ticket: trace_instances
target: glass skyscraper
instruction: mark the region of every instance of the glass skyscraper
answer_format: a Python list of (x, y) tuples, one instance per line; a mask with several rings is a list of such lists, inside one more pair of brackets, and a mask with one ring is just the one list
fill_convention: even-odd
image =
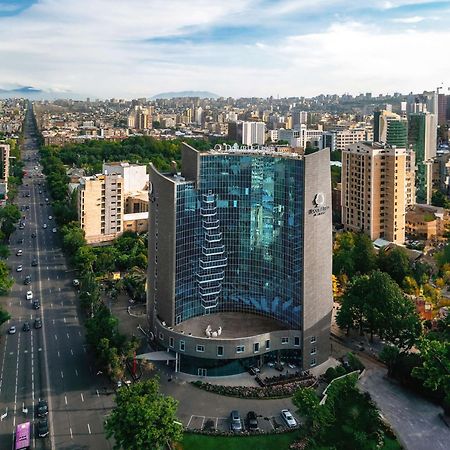
[(246, 148), (220, 146), (208, 152), (199, 152), (185, 144), (182, 151), (182, 173), (165, 175), (152, 168), (150, 175), (151, 190), (150, 199), (148, 302), (148, 316), (155, 339), (165, 348), (172, 349), (177, 357), (176, 370), (202, 375), (224, 375), (243, 371), (250, 365), (258, 365), (269, 359), (292, 360), (306, 369), (328, 359), (328, 338), (331, 309), (331, 206), (329, 155), (328, 149), (305, 157), (290, 151), (285, 153), (273, 148)]

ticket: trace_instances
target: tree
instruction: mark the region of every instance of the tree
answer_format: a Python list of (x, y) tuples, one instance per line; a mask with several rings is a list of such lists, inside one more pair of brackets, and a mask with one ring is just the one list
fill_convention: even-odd
[(177, 420), (176, 413), (178, 402), (170, 396), (162, 395), (159, 391), (159, 384), (157, 379), (151, 379), (119, 389), (116, 396), (116, 405), (109, 416), (105, 424), (106, 433), (108, 438), (113, 437), (115, 441), (114, 450), (125, 449), (130, 450), (153, 449), (162, 449), (170, 442), (180, 441), (182, 437), (182, 426)]
[(14, 279), (9, 275), (9, 269), (4, 261), (0, 261), (0, 295), (7, 295), (14, 283)]
[(378, 258), (378, 263), (380, 270), (389, 274), (394, 281), (401, 286), (403, 283), (406, 276), (410, 275), (411, 271), (410, 263), (407, 254), (405, 250), (399, 247), (394, 247), (396, 248), (385, 250), (380, 250)]
[(376, 259), (376, 254), (372, 242), (368, 236), (362, 233), (358, 233), (355, 238), (355, 244), (352, 252), (353, 256), (355, 270), (362, 274), (366, 274), (376, 269), (377, 264)]
[(8, 321), (11, 317), (9, 313), (0, 306), (0, 326), (4, 323)]
[(350, 287), (342, 298), (341, 305), (336, 317), (337, 324), (342, 328), (359, 328), (361, 335), (366, 329), (370, 334), (373, 341), (373, 334), (377, 333), (401, 348), (409, 348), (413, 345), (415, 340), (420, 334), (420, 322), (412, 302), (406, 298), (397, 284), (388, 274), (380, 271), (375, 271), (370, 274), (355, 277)]
[(328, 410), (320, 405), (320, 401), (314, 389), (308, 388), (301, 388), (296, 391), (292, 399), (293, 404), (297, 407), (299, 412), (307, 420), (306, 427), (315, 430), (317, 430), (330, 423), (331, 417)]
[(422, 367), (418, 367), (414, 368), (412, 374), (418, 378), (424, 380), (424, 385), (434, 390), (442, 389), (445, 395), (444, 404), (447, 413), (450, 413), (450, 341), (441, 341), (424, 338), (419, 341), (418, 346), (420, 350), (422, 361)]
[(380, 360), (384, 362), (387, 366), (388, 368), (388, 376), (392, 376), (393, 372), (393, 369), (397, 361), (399, 354), (400, 353), (398, 348), (392, 345), (385, 345), (379, 354), (379, 356)]

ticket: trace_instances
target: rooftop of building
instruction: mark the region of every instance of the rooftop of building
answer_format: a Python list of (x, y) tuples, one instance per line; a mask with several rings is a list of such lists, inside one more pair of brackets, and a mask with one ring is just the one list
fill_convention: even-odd
[(282, 157), (292, 159), (303, 159), (304, 157), (303, 151), (299, 148), (273, 145), (274, 146), (252, 145), (248, 146), (235, 144), (234, 145), (224, 144), (216, 144), (213, 148), (208, 151), (200, 151), (199, 153), (203, 155), (221, 155), (225, 154), (230, 155), (235, 155), (248, 154), (260, 156)]
[(209, 325), (212, 333), (221, 329), (220, 338), (225, 339), (233, 339), (253, 336), (280, 330), (286, 330), (290, 327), (275, 319), (250, 313), (232, 312), (221, 312), (213, 314), (199, 316), (189, 319), (174, 327), (174, 331), (179, 332), (184, 332), (185, 335), (190, 335), (203, 338), (207, 337), (206, 330)]

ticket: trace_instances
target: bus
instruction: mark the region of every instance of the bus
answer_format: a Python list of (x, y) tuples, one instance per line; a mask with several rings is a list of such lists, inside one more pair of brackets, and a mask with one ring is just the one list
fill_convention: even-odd
[(15, 441), (15, 450), (29, 450), (31, 447), (31, 422), (25, 422), (27, 423), (18, 424), (16, 428)]

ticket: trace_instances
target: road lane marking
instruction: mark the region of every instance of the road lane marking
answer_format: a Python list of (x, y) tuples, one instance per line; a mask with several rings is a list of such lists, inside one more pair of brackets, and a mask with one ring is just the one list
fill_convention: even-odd
[(66, 394), (64, 397), (65, 401), (66, 406), (68, 403)]
[(76, 376), (78, 376), (78, 372), (76, 368), (75, 371)]
[(60, 357), (60, 352), (58, 350), (57, 353), (58, 357)]
[(60, 372), (61, 373), (61, 377), (63, 380), (64, 376), (62, 369)]
[(72, 427), (71, 429), (71, 427), (69, 428), (71, 439), (73, 439)]
[(73, 351), (74, 350), (70, 349), (70, 352), (73, 357)]
[(63, 321), (65, 324), (66, 322), (66, 318), (64, 316)]
[(82, 393), (80, 393), (82, 402), (84, 402), (84, 397)]
[(55, 333), (54, 338), (55, 336), (55, 340), (57, 340), (57, 335)]
[(69, 333), (66, 333), (68, 339), (70, 339)]
[(91, 434), (91, 431), (89, 423), (88, 422), (87, 426), (89, 434)]
[(52, 322), (53, 326), (55, 323), (55, 319), (53, 319)]

